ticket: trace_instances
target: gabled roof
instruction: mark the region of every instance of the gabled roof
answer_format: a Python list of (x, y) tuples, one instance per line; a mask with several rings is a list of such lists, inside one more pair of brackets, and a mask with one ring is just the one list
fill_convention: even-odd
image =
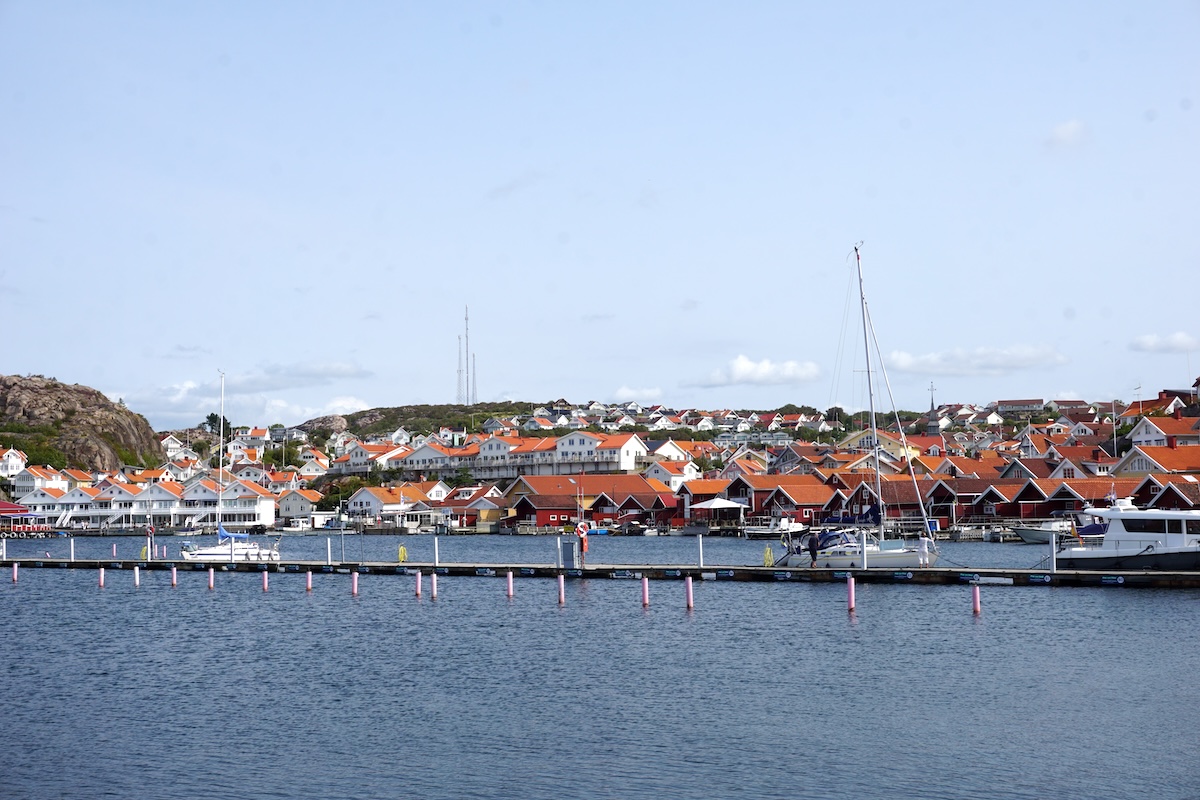
[(1154, 463), (1162, 467), (1162, 471), (1175, 472), (1200, 472), (1200, 447), (1138, 446), (1123, 458), (1122, 462), (1129, 460), (1134, 451), (1139, 452)]
[(732, 482), (731, 480), (715, 479), (698, 479), (685, 482), (680, 488), (679, 493), (687, 493), (691, 495), (716, 495), (726, 490)]
[(746, 474), (734, 479), (734, 482), (740, 482), (744, 483), (756, 491), (768, 490), (784, 486), (792, 487), (797, 486), (824, 486), (824, 480), (812, 474), (762, 475), (754, 475)]
[(782, 484), (774, 488), (768, 496), (766, 502), (768, 502), (777, 494), (787, 497), (794, 506), (824, 506), (835, 493), (835, 488), (822, 484)]
[(1166, 416), (1156, 417), (1145, 417), (1139, 424), (1147, 424), (1152, 425), (1165, 435), (1173, 435), (1177, 436), (1193, 434), (1197, 432), (1197, 426), (1200, 422), (1200, 418), (1192, 417), (1182, 417)]

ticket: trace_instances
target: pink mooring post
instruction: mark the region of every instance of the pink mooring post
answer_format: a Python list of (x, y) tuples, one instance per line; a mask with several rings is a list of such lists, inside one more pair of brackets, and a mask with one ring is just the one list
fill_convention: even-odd
[(264, 592), (268, 591), (268, 586), (269, 582), (268, 573), (266, 570), (263, 570), (262, 575), (262, 589)]
[(306, 591), (311, 592), (312, 590), (312, 570), (306, 572)]
[(117, 546), (115, 542), (112, 545), (112, 555), (115, 559), (116, 558), (117, 552)]
[(851, 575), (847, 577), (847, 597), (848, 611), (853, 612), (855, 611), (856, 604), (855, 597), (855, 584), (854, 577)]
[(134, 585), (137, 589), (140, 585), (140, 571), (139, 567), (135, 565), (133, 569), (133, 573)]
[(980, 589), (978, 585), (974, 585), (972, 588), (972, 603), (973, 613), (978, 616), (981, 612)]
[(437, 573), (431, 573), (431, 599), (436, 600), (437, 598)]
[(99, 567), (99, 580), (98, 584), (100, 588), (104, 588), (104, 584), (105, 578), (104, 572), (105, 572), (103, 567)]
[(557, 576), (558, 594), (558, 605), (565, 605), (565, 576), (561, 574)]
[(514, 588), (513, 573), (511, 570), (507, 572), (506, 581), (506, 596), (511, 599), (514, 595)]
[(420, 597), (422, 593), (422, 574), (420, 570), (417, 570), (415, 578), (415, 596)]
[(685, 576), (686, 606), (689, 610), (694, 608), (693, 583), (692, 576)]
[(177, 568), (172, 565), (171, 572), (171, 586), (176, 588), (177, 584)]
[(208, 589), (211, 590), (214, 588), (214, 568), (211, 566), (208, 570)]
[(12, 566), (12, 582), (15, 583), (18, 581), (18, 565), (15, 561)]
[(351, 590), (352, 596), (358, 596), (358, 582), (359, 572), (351, 572)]
[(649, 582), (648, 577), (644, 576), (642, 578), (642, 607), (649, 607), (650, 603), (649, 594)]

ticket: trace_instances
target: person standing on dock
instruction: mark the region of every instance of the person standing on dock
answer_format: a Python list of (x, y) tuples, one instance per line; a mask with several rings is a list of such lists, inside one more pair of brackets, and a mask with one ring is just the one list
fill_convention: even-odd
[(917, 541), (917, 550), (919, 567), (929, 567), (929, 546), (931, 541), (927, 532), (922, 532)]
[(807, 544), (811, 562), (809, 567), (816, 567), (817, 565), (819, 546), (819, 534), (817, 531), (813, 531), (809, 536)]

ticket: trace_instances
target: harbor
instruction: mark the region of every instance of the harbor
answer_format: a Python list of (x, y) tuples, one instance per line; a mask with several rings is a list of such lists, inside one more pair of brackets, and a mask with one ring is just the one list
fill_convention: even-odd
[[(1200, 572), (1148, 570), (1116, 571), (1061, 569), (1051, 564), (1047, 547), (979, 542), (943, 542), (940, 549), (951, 556), (939, 566), (914, 569), (873, 568), (837, 569), (775, 566), (772, 545), (743, 540), (668, 537), (640, 542), (637, 538), (603, 537), (605, 543), (592, 545), (592, 554), (582, 559), (575, 537), (515, 537), (482, 535), (474, 537), (390, 536), (351, 534), (338, 537), (292, 537), (284, 545), (279, 561), (189, 561), (172, 556), (169, 545), (156, 544), (153, 559), (145, 539), (126, 536), (119, 544), (110, 539), (81, 542), (77, 558), (75, 540), (58, 541), (52, 553), (44, 540), (0, 542), (0, 567), (18, 581), (21, 569), (90, 571), (191, 573), (196, 572), (381, 576), (435, 576), (485, 578), (592, 580), (706, 581), (750, 583), (844, 583), (851, 575), (858, 583), (930, 586), (987, 585), (1029, 587), (1110, 587), (1170, 589), (1200, 589)], [(1012, 566), (1021, 558), (1032, 563), (1024, 567)]]
[[(534, 536), (441, 539), (438, 567), (432, 567), (432, 536), (403, 542), (416, 561), (388, 564), (400, 543), (366, 536), (364, 563), (348, 535), (345, 562), (334, 538), (334, 563), (325, 565), (326, 537), (282, 542), (284, 572), (215, 569), (215, 589), (207, 590), (207, 572), (176, 560), (178, 586), (170, 588), (170, 562), (140, 562), (138, 542), (99, 540), (77, 568), (33, 567), (34, 547), (67, 549), (64, 542), (25, 542), (16, 583), (0, 571), (9, 741), (23, 743), (10, 751), (0, 791), (4, 796), (289, 797), (302, 793), (347, 800), (393, 797), (678, 797), (697, 781), (713, 797), (1036, 797), (1066, 763), (1072, 765), (1069, 800), (1103, 796), (1119, 773), (1123, 795), (1179, 797), (1198, 786), (1189, 764), (1150, 757), (1165, 725), (1188, 752), (1197, 747), (1193, 690), (1155, 691), (1184, 673), (1195, 656), (1200, 609), (1196, 590), (1028, 590), (1008, 586), (875, 583), (857, 572), (856, 611), (847, 614), (847, 584), (814, 570), (812, 580), (776, 581), (745, 562), (762, 555), (762, 544), (705, 540), (705, 565), (731, 562), (751, 580), (695, 579), (694, 608), (686, 608), (684, 581), (664, 573), (643, 605), (640, 582), (607, 574), (618, 561), (645, 575), (655, 561), (700, 576), (696, 541), (593, 542), (586, 579), (565, 575), (565, 602), (559, 603), (552, 542)], [(1023, 562), (1040, 557), (1041, 547), (948, 542), (943, 558), (966, 563)], [(816, 742), (835, 742), (839, 758), (815, 760), (811, 777), (772, 767), (803, 762)], [(507, 596), (506, 566), (538, 568), (537, 578), (516, 576), (514, 596)], [(424, 570), (421, 596), (405, 569)], [(983, 594), (980, 614), (970, 604), (975, 588)], [(435, 600), (430, 571), (443, 569)]]

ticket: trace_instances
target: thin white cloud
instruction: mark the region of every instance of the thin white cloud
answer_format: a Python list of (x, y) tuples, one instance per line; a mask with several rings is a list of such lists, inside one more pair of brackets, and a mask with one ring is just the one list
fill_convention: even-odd
[(298, 420), (302, 421), (330, 415), (346, 415), (373, 407), (359, 398), (350, 396), (339, 396), (329, 399), (323, 406), (308, 406), (291, 403), (280, 399), (270, 399), (265, 402), (263, 409), (264, 419), (277, 420)]
[(1073, 119), (1056, 124), (1052, 128), (1047, 143), (1050, 147), (1059, 148), (1075, 147), (1079, 145), (1085, 140), (1087, 132), (1086, 127), (1082, 121)]
[(627, 402), (632, 401), (640, 403), (660, 401), (663, 392), (658, 388), (634, 388), (623, 385), (614, 392), (614, 400), (618, 402)]
[(949, 376), (996, 376), (1005, 375), (1027, 369), (1051, 366), (1067, 363), (1067, 359), (1052, 348), (1020, 346), (1009, 348), (982, 347), (970, 349), (954, 349), (938, 353), (915, 355), (901, 351), (893, 351), (884, 363), (887, 368), (897, 372)]
[(226, 376), (226, 395), (230, 395), (280, 391), (330, 385), (335, 382), (372, 377), (372, 372), (356, 364), (345, 362), (319, 362), (311, 363), (269, 364), (260, 366), (256, 371)]
[(820, 369), (815, 363), (791, 361), (776, 363), (768, 359), (753, 361), (740, 353), (726, 368), (714, 370), (706, 380), (697, 381), (694, 385), (703, 388), (715, 388), (738, 385), (775, 385), (810, 382), (820, 377)]
[(1181, 331), (1163, 336), (1152, 334), (1145, 334), (1135, 337), (1129, 346), (1131, 350), (1149, 353), (1185, 353), (1194, 351), (1200, 348), (1200, 340), (1190, 334)]

